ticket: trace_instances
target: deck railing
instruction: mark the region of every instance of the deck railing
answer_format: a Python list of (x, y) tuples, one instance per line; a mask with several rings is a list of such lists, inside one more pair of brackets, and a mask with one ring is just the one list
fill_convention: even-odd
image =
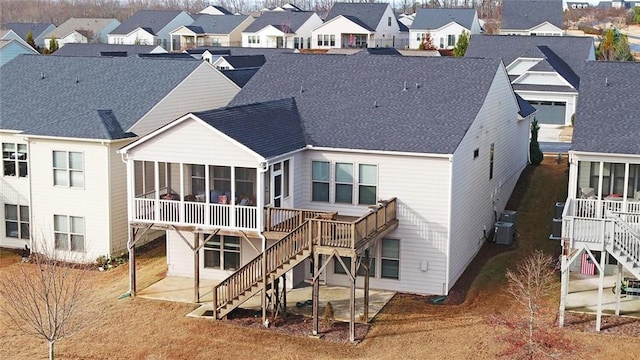
[(256, 206), (244, 206), (228, 204), (208, 204), (200, 202), (183, 201), (175, 200), (163, 200), (135, 198), (133, 208), (133, 221), (180, 225), (208, 226), (226, 228), (258, 230), (258, 212)]
[(613, 224), (613, 220), (609, 215), (613, 213), (618, 213), (622, 219), (633, 228), (640, 228), (640, 202), (634, 201), (627, 201), (606, 199), (602, 200), (594, 199), (567, 199), (563, 213), (563, 222), (562, 237), (570, 239), (572, 248), (574, 242), (582, 242), (596, 244), (603, 243), (606, 238), (610, 238), (614, 231)]
[(289, 232), (295, 229), (302, 224), (305, 220), (321, 216), (334, 217), (336, 213), (334, 212), (315, 210), (295, 209), (271, 207), (266, 207), (266, 219), (265, 223), (266, 231)]

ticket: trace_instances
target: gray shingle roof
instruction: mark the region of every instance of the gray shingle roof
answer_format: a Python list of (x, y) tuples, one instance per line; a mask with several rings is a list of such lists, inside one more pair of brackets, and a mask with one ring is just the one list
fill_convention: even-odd
[(104, 53), (123, 53), (127, 56), (133, 56), (131, 55), (150, 53), (159, 46), (153, 45), (131, 45), (109, 44), (94, 44), (72, 43), (67, 43), (50, 56), (100, 56)]
[(249, 25), (243, 32), (257, 32), (269, 25), (281, 28), (286, 27), (283, 31), (289, 33), (294, 33), (315, 13), (311, 12), (294, 12), (287, 11), (283, 12), (267, 12), (256, 18), (254, 22)]
[(503, 0), (502, 9), (501, 29), (518, 29), (523, 30), (530, 29), (546, 21), (556, 26), (561, 29), (563, 28), (563, 13), (562, 0)]
[(241, 69), (227, 70), (221, 70), (221, 73), (234, 82), (237, 86), (241, 88), (245, 86), (248, 81), (256, 74), (259, 68), (239, 68)]
[(454, 152), (483, 104), (488, 90), (500, 65), (500, 60), (453, 58), (429, 58), (390, 56), (373, 56), (363, 53), (359, 55), (314, 55), (286, 54), (268, 61), (232, 101), (231, 106), (291, 97), (295, 98), (310, 145), (340, 148), (450, 154)]
[[(134, 57), (75, 57), (22, 55), (3, 66), (0, 76), (2, 87), (0, 94), (0, 127), (4, 129), (21, 130), (28, 134), (64, 137), (104, 139), (118, 138), (191, 73), (203, 63), (198, 61), (141, 59)], [(39, 104), (36, 106), (25, 106), (25, 104)]]
[(193, 113), (208, 124), (243, 144), (264, 157), (268, 158), (303, 148), (307, 143), (301, 123), (299, 114), (294, 100), (290, 98), (241, 106), (223, 108)]
[(526, 117), (534, 113), (537, 109), (531, 105), (529, 103), (516, 93), (514, 93), (517, 101), (520, 108), (519, 114), (523, 117)]
[(238, 27), (245, 20), (250, 17), (246, 15), (212, 15), (200, 14), (198, 15), (193, 15), (195, 21), (189, 26), (195, 26), (200, 27), (204, 34), (228, 34)]
[(243, 68), (248, 68), (259, 67), (263, 65), (266, 61), (264, 55), (245, 55), (241, 56), (222, 56), (230, 65), (236, 69)]
[(94, 35), (102, 30), (106, 26), (114, 22), (119, 23), (115, 18), (71, 18), (46, 35), (47, 39), (53, 36), (57, 38), (62, 38), (68, 35), (74, 31), (89, 31)]
[[(582, 73), (582, 69), (586, 60), (588, 60), (593, 48), (593, 39), (589, 37), (555, 36), (515, 36), (493, 35), (472, 35), (464, 57), (501, 58), (507, 66), (519, 57), (543, 58), (548, 65), (547, 70), (553, 69), (559, 73), (566, 73), (565, 65), (579, 78)], [(565, 64), (552, 60), (550, 64), (545, 48), (549, 49)]]
[(234, 56), (257, 55), (264, 55), (267, 61), (273, 57), (282, 54), (289, 53), (293, 53), (295, 49), (279, 48), (254, 48), (232, 47), (210, 47), (206, 48), (202, 48), (194, 49), (198, 52), (203, 53), (206, 49), (215, 52), (214, 54), (229, 55)]
[(26, 41), (27, 34), (31, 30), (34, 38), (44, 34), (42, 33), (54, 24), (48, 23), (8, 23), (4, 26), (8, 29), (12, 30), (19, 36)]
[(581, 80), (581, 92), (578, 100), (572, 144), (572, 150), (594, 152), (630, 154), (640, 155), (640, 98), (640, 63), (626, 62), (590, 62), (585, 65), (584, 75)]
[(375, 30), (380, 22), (384, 13), (389, 5), (388, 3), (334, 3), (325, 20), (328, 21), (340, 15), (357, 18), (371, 30)]
[(168, 24), (179, 15), (183, 11), (175, 10), (139, 10), (133, 14), (110, 33), (113, 34), (126, 35), (138, 28), (142, 28), (154, 35), (160, 31)]
[(418, 8), (415, 18), (411, 26), (411, 29), (425, 30), (430, 29), (437, 29), (452, 22), (455, 22), (470, 30), (476, 13), (476, 9), (452, 8)]

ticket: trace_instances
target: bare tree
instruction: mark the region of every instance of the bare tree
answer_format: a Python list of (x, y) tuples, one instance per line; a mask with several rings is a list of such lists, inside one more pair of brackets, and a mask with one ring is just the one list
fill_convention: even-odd
[(77, 332), (90, 322), (92, 317), (88, 316), (82, 316), (85, 296), (91, 289), (87, 276), (91, 265), (72, 262), (73, 258), (61, 252), (42, 246), (30, 256), (30, 263), (20, 264), (6, 268), (0, 274), (0, 312), (7, 326), (27, 335), (45, 340), (48, 344), (49, 359), (54, 359), (54, 343)]
[(555, 270), (553, 258), (544, 254), (541, 250), (536, 250), (518, 266), (516, 271), (507, 270), (506, 275), (508, 282), (508, 292), (512, 295), (514, 299), (526, 309), (528, 317), (528, 345), (526, 351), (529, 358), (535, 357), (540, 351), (535, 338), (535, 334), (537, 317), (542, 305), (544, 298), (551, 294), (554, 288), (554, 274)]

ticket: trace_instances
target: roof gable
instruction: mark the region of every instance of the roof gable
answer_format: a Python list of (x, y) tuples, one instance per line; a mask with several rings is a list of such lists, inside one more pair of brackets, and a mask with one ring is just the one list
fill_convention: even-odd
[(50, 27), (56, 28), (54, 24), (48, 23), (8, 23), (4, 26), (8, 29), (12, 30), (22, 38), (26, 40), (29, 31), (31, 31), (34, 38), (44, 35), (45, 32), (50, 31)]
[(295, 101), (292, 98), (218, 109), (194, 113), (193, 114), (217, 130), (234, 139), (265, 158), (269, 158), (300, 149), (305, 147), (307, 143)]
[(188, 28), (194, 27), (199, 27), (203, 33), (210, 34), (229, 34), (239, 26), (239, 25), (250, 17), (246, 15), (207, 15), (202, 14), (198, 15), (194, 15), (195, 20)]
[(593, 51), (593, 39), (589, 37), (555, 36), (516, 36), (494, 35), (472, 35), (464, 57), (501, 58), (505, 64), (510, 65), (519, 58), (544, 58), (544, 61), (534, 66), (536, 70), (546, 69), (567, 74), (561, 67), (565, 66), (569, 69), (579, 78), (582, 73), (582, 69), (586, 61), (590, 59), (590, 55)]
[[(483, 104), (488, 90), (501, 64), (499, 60), (452, 58), (427, 58), (392, 56), (374, 56), (363, 53), (356, 55), (282, 55), (267, 62), (232, 101), (231, 106), (294, 97), (310, 145), (337, 148), (425, 153), (453, 154)], [(452, 104), (456, 104), (456, 120), (452, 121)], [(471, 83), (467, 82), (468, 77), (475, 80)], [(324, 69), (320, 73), (313, 69)]]
[(119, 24), (119, 21), (113, 18), (110, 19), (106, 18), (71, 18), (46, 35), (47, 39), (54, 36), (57, 38), (63, 38), (75, 31), (82, 32), (80, 31), (88, 32), (94, 35), (98, 33), (107, 26), (115, 22)]
[(344, 16), (354, 17), (367, 26), (367, 28), (375, 30), (376, 29), (389, 5), (388, 3), (334, 3), (325, 20), (327, 21), (341, 15)]
[(530, 29), (546, 21), (561, 29), (563, 28), (563, 15), (562, 0), (503, 0), (502, 9), (501, 29), (516, 29), (525, 30)]
[(476, 9), (449, 8), (418, 8), (415, 18), (411, 26), (411, 29), (423, 30), (432, 29), (438, 29), (452, 22), (454, 22), (470, 30), (476, 15)]
[(177, 10), (138, 10), (111, 32), (109, 34), (127, 35), (139, 28), (141, 28), (153, 35), (155, 35), (159, 32), (179, 15), (184, 12)]
[(586, 62), (581, 82), (580, 95), (578, 99), (572, 143), (572, 150), (579, 151), (640, 155), (640, 136), (639, 132), (640, 96), (640, 63), (628, 62), (598, 62)]
[(310, 18), (316, 14), (312, 12), (283, 11), (285, 12), (266, 12), (254, 20), (243, 32), (252, 33), (258, 32), (268, 26), (273, 26), (285, 33), (294, 33), (310, 19)]
[[(112, 139), (116, 136), (121, 136), (200, 65), (208, 65), (197, 61), (140, 59), (135, 57), (63, 57), (22, 55), (5, 65), (0, 73), (0, 81), (3, 85), (3, 90), (0, 94), (0, 121), (3, 129), (22, 131), (34, 135), (102, 139)], [(40, 105), (26, 108), (22, 105), (32, 102)], [(114, 122), (119, 123), (119, 129)]]

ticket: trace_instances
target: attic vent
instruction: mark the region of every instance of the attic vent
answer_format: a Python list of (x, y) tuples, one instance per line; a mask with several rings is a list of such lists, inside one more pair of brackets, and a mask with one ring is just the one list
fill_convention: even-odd
[(407, 82), (405, 81), (404, 80), (403, 91), (407, 91)]

